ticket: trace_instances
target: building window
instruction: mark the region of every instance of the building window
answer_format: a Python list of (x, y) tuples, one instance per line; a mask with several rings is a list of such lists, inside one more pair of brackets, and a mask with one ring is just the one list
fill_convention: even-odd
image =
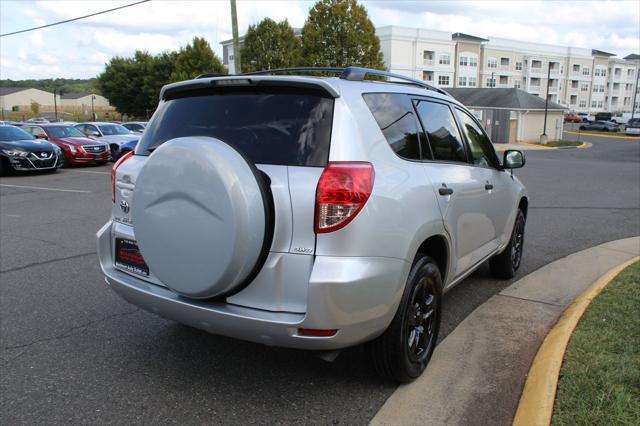
[(434, 63), (434, 52), (432, 51), (423, 51), (423, 64), (426, 65), (433, 65)]
[(597, 108), (603, 108), (603, 101), (598, 101), (597, 106)]
[(476, 87), (477, 85), (477, 81), (476, 77), (469, 77), (468, 80), (468, 87)]
[(582, 74), (586, 76), (589, 76), (590, 74), (590, 68), (586, 67), (585, 66), (582, 70)]
[(591, 107), (594, 108), (598, 107), (597, 106), (597, 102), (596, 101), (592, 101), (591, 103)]
[(519, 80), (515, 80), (514, 83), (514, 88), (519, 89), (521, 88), (521, 81)]
[(605, 86), (604, 85), (600, 85), (599, 90), (599, 92), (604, 93), (605, 89)]
[(432, 82), (433, 80), (433, 71), (423, 71), (423, 80), (425, 81)]
[(234, 59), (234, 55), (229, 55), (229, 61), (233, 61)]
[(499, 78), (499, 82), (501, 86), (507, 86), (508, 84), (508, 76), (500, 76)]
[(467, 77), (459, 77), (458, 86), (462, 87), (466, 87), (467, 85)]
[(594, 71), (594, 76), (600, 76), (601, 74), (600, 69), (596, 68)]
[(469, 66), (472, 67), (477, 67), (477, 58), (475, 57), (470, 57), (469, 60)]
[(577, 96), (573, 95), (570, 98), (570, 103), (571, 105), (575, 105), (577, 100)]
[(448, 86), (449, 84), (449, 76), (447, 75), (442, 75), (438, 76), (438, 84), (441, 86)]
[(450, 65), (450, 55), (446, 54), (441, 54), (439, 58), (439, 64), (444, 65)]
[(509, 67), (510, 61), (511, 60), (507, 57), (501, 57), (501, 67)]
[(578, 64), (573, 64), (573, 68), (572, 69), (574, 73), (580, 71), (580, 65)]
[(462, 66), (468, 66), (468, 57), (464, 56), (460, 56), (459, 61), (459, 65)]
[(580, 90), (583, 92), (589, 91), (588, 90), (589, 87), (588, 84), (581, 84)]
[(486, 81), (486, 87), (493, 88), (495, 88), (496, 81), (495, 78), (487, 78)]
[(586, 108), (587, 102), (586, 100), (581, 100), (579, 103), (579, 108)]
[(522, 68), (522, 62), (516, 62), (515, 65), (515, 69), (518, 70), (522, 70), (523, 66)]
[(489, 58), (491, 59), (488, 59), (487, 66), (489, 68), (497, 68), (497, 59), (493, 58)]
[(606, 77), (607, 73), (607, 70), (606, 69), (602, 69), (601, 71), (601, 75), (602, 77)]
[(633, 77), (634, 73), (634, 69), (628, 69), (627, 72), (627, 76), (629, 77)]

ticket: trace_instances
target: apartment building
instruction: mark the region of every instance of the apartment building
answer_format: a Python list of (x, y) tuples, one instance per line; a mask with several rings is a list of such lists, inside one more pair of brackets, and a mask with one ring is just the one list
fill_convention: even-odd
[[(640, 56), (636, 54), (619, 59), (608, 53), (590, 49), (527, 42), (495, 37), (483, 38), (466, 34), (393, 26), (376, 28), (386, 64), (390, 71), (424, 80), (444, 88), (461, 87), (502, 88), (517, 88), (544, 98), (548, 94), (549, 100), (577, 112), (631, 112), (634, 92), (638, 90), (636, 78), (640, 67)], [(640, 100), (636, 99), (636, 109)]]

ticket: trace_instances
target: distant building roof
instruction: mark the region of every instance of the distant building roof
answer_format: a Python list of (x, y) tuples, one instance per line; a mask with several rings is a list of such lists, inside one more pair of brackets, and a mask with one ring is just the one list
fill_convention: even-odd
[(623, 58), (623, 59), (628, 60), (638, 60), (640, 59), (640, 55), (638, 54), (630, 54)]
[(464, 39), (472, 41), (481, 42), (488, 42), (489, 40), (487, 39), (459, 32), (457, 32), (452, 34), (452, 39)]
[(612, 56), (617, 56), (614, 54), (602, 51), (596, 49), (592, 49), (592, 55), (603, 56), (607, 56), (611, 57)]
[(68, 92), (70, 93), (65, 93), (61, 95), (61, 99), (78, 99), (87, 96), (93, 95), (102, 96), (91, 92)]
[(0, 96), (8, 95), (30, 89), (29, 87), (0, 87)]
[[(453, 88), (451, 89), (446, 89), (449, 94), (464, 105), (471, 108), (475, 107), (484, 108), (496, 108), (516, 110), (544, 110), (545, 106), (545, 100), (540, 97), (519, 89), (511, 88)], [(548, 110), (563, 110), (568, 109), (554, 102), (548, 102)]]

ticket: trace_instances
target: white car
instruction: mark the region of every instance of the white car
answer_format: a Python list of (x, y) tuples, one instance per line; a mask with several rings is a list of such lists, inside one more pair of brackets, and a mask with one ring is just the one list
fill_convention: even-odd
[(636, 136), (640, 136), (640, 118), (634, 118), (629, 120), (625, 128), (625, 134), (627, 135)]
[(119, 149), (122, 144), (134, 141), (138, 141), (140, 138), (140, 134), (135, 134), (126, 128), (118, 124), (106, 122), (86, 122), (84, 123), (76, 124), (75, 127), (89, 137), (108, 143), (110, 147), (112, 158), (115, 158)]

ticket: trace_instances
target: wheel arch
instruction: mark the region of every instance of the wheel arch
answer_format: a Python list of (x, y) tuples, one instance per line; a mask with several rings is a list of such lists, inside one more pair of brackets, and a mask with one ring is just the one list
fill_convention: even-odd
[(443, 286), (446, 283), (450, 258), (449, 241), (442, 235), (433, 235), (422, 242), (418, 248), (416, 254), (416, 258), (421, 255), (427, 255), (435, 260), (441, 273)]
[(528, 198), (525, 196), (524, 196), (520, 199), (518, 207), (523, 211), (525, 218), (527, 217), (528, 211)]

